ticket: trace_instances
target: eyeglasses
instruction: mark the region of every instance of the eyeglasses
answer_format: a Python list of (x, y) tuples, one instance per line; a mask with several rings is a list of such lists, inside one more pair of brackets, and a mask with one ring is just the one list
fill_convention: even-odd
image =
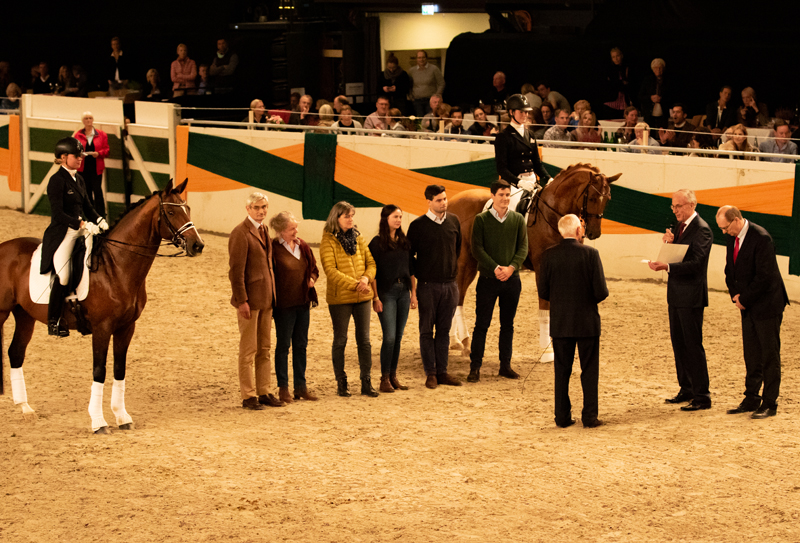
[(675, 211), (682, 208), (686, 206), (690, 206), (692, 204), (686, 203), (684, 204), (672, 205), (670, 206), (672, 211)]
[(720, 226), (721, 231), (724, 233), (728, 233), (728, 229), (729, 229), (732, 223), (731, 221), (728, 225), (724, 226)]

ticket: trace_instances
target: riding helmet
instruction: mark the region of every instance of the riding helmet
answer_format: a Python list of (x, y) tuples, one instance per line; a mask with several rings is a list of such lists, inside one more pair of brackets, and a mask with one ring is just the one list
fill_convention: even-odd
[(532, 108), (528, 102), (526, 96), (519, 94), (514, 94), (506, 99), (506, 108), (509, 112), (515, 110), (532, 111)]
[(63, 154), (74, 155), (80, 157), (84, 150), (80, 141), (73, 137), (67, 137), (58, 141), (55, 148), (55, 157), (60, 159)]

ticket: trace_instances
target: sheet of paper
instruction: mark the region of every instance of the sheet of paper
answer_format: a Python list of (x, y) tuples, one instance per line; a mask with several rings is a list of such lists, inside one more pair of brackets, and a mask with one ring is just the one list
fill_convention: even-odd
[[(688, 249), (689, 245), (683, 244), (663, 243), (660, 250), (657, 258), (653, 261), (666, 263), (669, 264), (681, 262), (685, 256)], [(649, 261), (643, 260), (642, 262), (647, 262)]]

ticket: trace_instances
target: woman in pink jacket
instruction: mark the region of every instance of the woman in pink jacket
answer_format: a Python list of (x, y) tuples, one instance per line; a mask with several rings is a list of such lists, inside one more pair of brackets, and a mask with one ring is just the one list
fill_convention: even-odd
[(90, 202), (101, 217), (106, 217), (105, 203), (102, 186), (102, 175), (105, 168), (104, 160), (109, 154), (109, 146), (107, 134), (93, 126), (94, 119), (91, 111), (85, 111), (82, 116), (82, 122), (84, 127), (75, 133), (74, 137), (80, 141), (84, 149), (82, 161), (78, 171), (82, 173)]
[(179, 44), (177, 48), (178, 57), (171, 65), (171, 79), (173, 83), (173, 97), (178, 97), (187, 94), (195, 94), (196, 90), (195, 81), (197, 77), (197, 71), (195, 61), (188, 58), (188, 47), (184, 44)]

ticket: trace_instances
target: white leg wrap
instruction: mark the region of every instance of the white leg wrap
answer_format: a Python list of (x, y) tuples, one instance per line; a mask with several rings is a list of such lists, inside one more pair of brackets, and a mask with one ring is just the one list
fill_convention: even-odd
[(102, 405), (103, 401), (103, 383), (93, 382), (91, 388), (91, 397), (88, 410), (92, 421), (92, 430), (96, 431), (108, 425), (104, 418)]
[(125, 391), (125, 380), (118, 381), (114, 380), (112, 388), (111, 399), (111, 407), (116, 419), (117, 426), (132, 423), (132, 419), (125, 409), (124, 395)]
[(551, 344), (550, 331), (550, 310), (539, 310), (540, 342), (540, 349), (545, 351), (540, 360), (542, 362), (554, 362), (554, 356)]
[(464, 340), (468, 340), (470, 336), (464, 317), (463, 306), (457, 306), (453, 319), (450, 333), (451, 341), (451, 347), (463, 348)]
[(10, 368), (10, 376), (13, 400), (15, 405), (27, 403), (27, 395), (23, 372), (23, 368)]

